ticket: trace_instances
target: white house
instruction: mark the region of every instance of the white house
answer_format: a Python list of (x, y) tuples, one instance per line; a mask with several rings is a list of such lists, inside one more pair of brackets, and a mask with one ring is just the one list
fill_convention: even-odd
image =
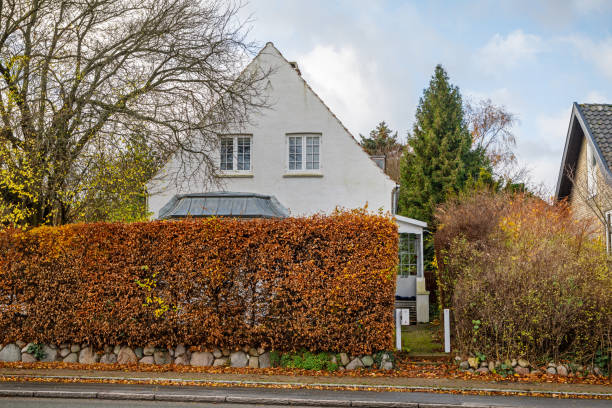
[[(221, 187), (209, 192), (192, 184), (180, 187), (164, 178), (164, 170), (148, 187), (148, 207), (154, 218), (218, 215), (254, 217), (259, 216), (300, 216), (333, 211), (336, 207), (361, 208), (367, 205), (369, 209), (395, 213), (397, 186), (368, 155), (341, 122), (302, 78), (296, 64), (286, 60), (272, 43), (267, 43), (252, 62), (263, 69), (272, 68), (266, 91), (271, 108), (254, 115), (249, 126), (233, 134), (220, 135), (219, 146), (215, 154)], [(424, 284), (422, 256), (422, 236), (426, 223), (405, 217), (395, 216), (400, 232), (400, 270), (397, 289), (398, 301), (416, 308), (417, 319), (424, 322), (429, 320), (428, 294)], [(171, 161), (166, 168), (174, 168)]]

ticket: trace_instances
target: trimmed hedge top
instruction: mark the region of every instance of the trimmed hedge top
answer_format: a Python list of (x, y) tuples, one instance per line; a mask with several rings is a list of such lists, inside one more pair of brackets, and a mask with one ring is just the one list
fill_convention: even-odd
[(340, 212), (332, 216), (262, 220), (213, 219), (135, 223), (99, 223), (37, 228), (29, 231), (7, 230), (0, 232), (0, 340), (4, 343), (18, 339), (42, 343), (85, 342), (97, 347), (107, 344), (152, 345), (165, 346), (183, 343), (208, 347), (236, 348), (250, 343), (279, 350), (343, 351), (357, 354), (392, 348), (395, 271), (397, 260), (397, 228), (391, 219), (361, 212)]

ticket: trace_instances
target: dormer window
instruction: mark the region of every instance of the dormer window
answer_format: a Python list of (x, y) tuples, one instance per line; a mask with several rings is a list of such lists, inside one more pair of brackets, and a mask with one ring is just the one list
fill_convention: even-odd
[(587, 189), (589, 197), (594, 197), (597, 193), (597, 165), (595, 153), (593, 148), (587, 140), (587, 147), (586, 151), (587, 157)]

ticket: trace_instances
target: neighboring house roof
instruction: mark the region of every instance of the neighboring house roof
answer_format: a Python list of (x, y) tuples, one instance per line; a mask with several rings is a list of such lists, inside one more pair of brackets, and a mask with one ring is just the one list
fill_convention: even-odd
[(211, 192), (209, 193), (198, 193), (175, 195), (160, 211), (158, 219), (197, 217), (209, 217), (214, 216), (240, 218), (284, 218), (289, 216), (288, 210), (282, 205), (278, 201), (274, 196), (250, 193), (234, 192)]
[(606, 182), (612, 185), (612, 172), (610, 166), (612, 162), (612, 104), (582, 104), (574, 103), (573, 106), (556, 190), (555, 199), (560, 200), (570, 195), (572, 185), (571, 174), (575, 171), (583, 139), (590, 143), (596, 153), (597, 161)]
[(599, 148), (606, 162), (608, 169), (612, 161), (612, 104), (580, 104), (579, 108), (586, 120), (587, 127), (589, 128), (591, 135)]

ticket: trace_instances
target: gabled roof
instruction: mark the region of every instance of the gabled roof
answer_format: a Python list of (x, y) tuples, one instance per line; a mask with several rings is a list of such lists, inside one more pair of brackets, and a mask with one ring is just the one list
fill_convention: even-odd
[[(345, 132), (359, 148), (363, 151), (364, 155), (369, 156), (369, 155), (363, 148), (359, 142), (339, 118), (309, 84), (303, 77), (300, 71), (297, 67), (297, 63), (289, 61), (272, 42), (267, 42), (264, 47), (251, 62), (252, 63), (257, 60), (259, 56), (267, 50), (272, 50), (282, 59), (280, 60), (292, 67), (299, 79), (303, 84), (325, 108), (337, 122)], [(395, 183), (388, 174), (375, 163), (372, 162), (380, 172), (386, 179)]]
[[(272, 52), (276, 54), (280, 57), (280, 61), (290, 66), (294, 71), (296, 75), (303, 84), (326, 109), (337, 122), (345, 132), (359, 148), (363, 151), (364, 155), (369, 156), (369, 155), (363, 148), (359, 142), (339, 118), (313, 89), (303, 77), (300, 71), (297, 67), (297, 62), (292, 62), (287, 59), (274, 44), (275, 43), (269, 41), (266, 44), (245, 67), (238, 76), (245, 75), (251, 69), (264, 54)], [(397, 184), (388, 174), (375, 163), (370, 160), (372, 163), (385, 178), (387, 180)], [(147, 188), (149, 188), (153, 185), (154, 181), (164, 170), (165, 166), (164, 166), (155, 173), (152, 179), (147, 182)], [(166, 165), (173, 159), (170, 158), (166, 164)], [(274, 72), (273, 68), (270, 73)]]
[(580, 104), (579, 108), (586, 121), (587, 126), (593, 139), (599, 148), (606, 162), (608, 169), (612, 161), (612, 104)]
[(212, 192), (210, 193), (196, 193), (179, 195), (175, 195), (159, 212), (159, 219), (171, 219), (191, 217), (210, 217), (214, 216), (240, 218), (284, 218), (289, 216), (288, 210), (278, 202), (274, 196), (237, 192)]
[(597, 161), (606, 182), (612, 185), (612, 173), (610, 165), (612, 164), (612, 104), (579, 104), (575, 102), (572, 111), (558, 180), (556, 190), (555, 197), (558, 201), (570, 195), (572, 184), (571, 176), (576, 167), (581, 146), (583, 140), (590, 144), (596, 154)]

